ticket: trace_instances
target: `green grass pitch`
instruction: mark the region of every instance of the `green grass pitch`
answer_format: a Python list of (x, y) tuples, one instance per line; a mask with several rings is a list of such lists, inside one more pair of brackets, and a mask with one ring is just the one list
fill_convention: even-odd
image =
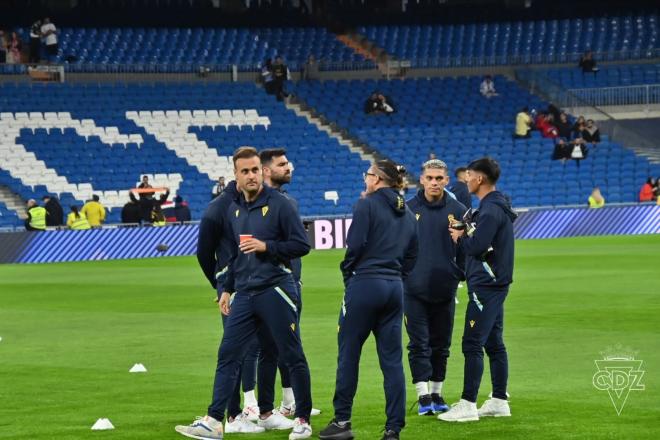
[[(0, 265), (0, 439), (177, 439), (173, 426), (190, 422), (197, 415), (203, 415), (209, 401), (221, 326), (213, 295), (194, 258), (166, 258), (160, 259), (37, 265)], [(513, 418), (487, 419), (471, 424), (448, 424), (409, 413), (402, 439), (468, 438), (473, 439), (660, 439), (660, 235), (629, 237), (598, 237), (517, 242), (515, 280), (505, 306), (505, 336), (510, 358), (510, 392)], [(301, 328), (312, 375), (314, 405), (324, 412), (312, 422), (316, 433), (331, 419), (336, 360), (336, 327), (342, 292), (338, 265), (343, 253), (339, 251), (316, 251), (304, 259), (304, 310)], [(618, 417), (607, 393), (594, 388), (592, 380), (601, 351), (617, 344), (636, 350), (646, 372), (641, 381), (647, 389), (631, 392), (622, 414)], [(353, 420), (357, 439), (379, 439), (385, 418), (382, 380), (371, 337), (364, 348)], [(460, 343), (466, 300), (466, 290), (460, 290), (453, 344), (444, 395), (450, 403), (459, 398), (463, 375)], [(89, 430), (96, 419), (108, 417), (117, 429), (97, 433)], [(235, 435), (230, 438), (287, 439), (287, 431), (253, 436)], [(487, 365), (479, 399), (480, 404), (491, 389)], [(147, 366), (148, 374), (128, 374), (129, 367), (138, 362)], [(408, 406), (415, 400), (413, 386), (408, 384)], [(407, 356), (403, 351), (408, 381)]]

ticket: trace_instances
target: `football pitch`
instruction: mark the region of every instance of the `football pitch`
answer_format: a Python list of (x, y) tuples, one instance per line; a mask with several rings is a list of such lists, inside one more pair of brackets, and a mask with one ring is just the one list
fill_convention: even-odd
[[(221, 326), (213, 292), (201, 272), (194, 257), (35, 265), (0, 265), (0, 439), (176, 439), (175, 424), (187, 424), (204, 413), (209, 402)], [(660, 235), (518, 241), (513, 285), (505, 305), (505, 341), (509, 350), (512, 418), (484, 419), (476, 423), (450, 424), (409, 412), (403, 439), (644, 439), (660, 439)], [(316, 251), (303, 259), (304, 305), (301, 327), (304, 346), (311, 370), (314, 405), (324, 412), (311, 420), (316, 435), (333, 415), (331, 406), (335, 380), (337, 320), (343, 291), (338, 265), (343, 251)], [(363, 349), (359, 387), (352, 418), (356, 439), (380, 439), (385, 419), (382, 380), (371, 337)], [(644, 390), (631, 390), (619, 416), (607, 391), (595, 389), (593, 381), (598, 361), (609, 346), (611, 355), (626, 354), (625, 349), (635, 350), (635, 359), (642, 360)], [(460, 345), (467, 295), (461, 288), (444, 396), (449, 403), (459, 400), (462, 385), (463, 361)], [(255, 435), (233, 434), (226, 438), (287, 439), (288, 431)], [(117, 429), (110, 431), (90, 431), (93, 422), (108, 417)], [(487, 362), (479, 400), (480, 405), (491, 389)], [(404, 351), (409, 408), (416, 402)], [(146, 374), (128, 374), (129, 367), (140, 362), (149, 370)], [(622, 398), (613, 393), (620, 406)]]

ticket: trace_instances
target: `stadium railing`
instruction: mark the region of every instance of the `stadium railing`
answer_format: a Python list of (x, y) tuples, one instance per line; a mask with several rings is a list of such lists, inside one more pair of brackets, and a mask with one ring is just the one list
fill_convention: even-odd
[(649, 111), (652, 104), (660, 104), (660, 84), (648, 84), (646, 85), (624, 86), (597, 88), (575, 89), (568, 89), (569, 94), (576, 97), (592, 106), (613, 106), (636, 105), (643, 105), (642, 111)]

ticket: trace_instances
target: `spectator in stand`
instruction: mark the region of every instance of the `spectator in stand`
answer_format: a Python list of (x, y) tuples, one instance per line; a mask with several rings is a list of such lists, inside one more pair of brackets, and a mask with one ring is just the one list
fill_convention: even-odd
[(649, 202), (654, 200), (654, 181), (650, 176), (642, 187), (639, 193), (639, 202)]
[(272, 71), (275, 93), (276, 97), (278, 101), (282, 101), (290, 95), (285, 91), (284, 85), (286, 81), (290, 79), (290, 73), (288, 67), (285, 65), (281, 56), (277, 56), (274, 62), (272, 67)]
[(269, 58), (264, 61), (264, 63), (261, 68), (261, 79), (264, 85), (265, 91), (269, 94), (276, 94), (275, 86), (272, 69), (272, 62), (270, 58)]
[(467, 208), (470, 209), (472, 200), (467, 184), (467, 168), (463, 167), (460, 167), (455, 170), (455, 174), (456, 180), (451, 187), (450, 190), (455, 196), (457, 200)]
[(320, 80), (320, 71), (319, 66), (314, 56), (315, 55), (309, 55), (308, 59), (304, 66), (303, 71), (303, 80), (309, 81)]
[[(154, 197), (154, 192), (140, 193), (139, 206), (140, 206), (141, 218), (143, 223), (147, 223), (151, 222), (153, 208), (157, 205), (160, 207), (167, 199), (170, 193), (169, 188), (165, 188), (166, 192), (160, 196), (157, 201)], [(143, 181), (138, 187), (138, 189), (149, 188), (153, 188), (148, 182), (147, 176), (144, 176)], [(135, 197), (134, 193), (132, 191), (128, 193), (132, 201), (138, 203), (138, 201)], [(143, 197), (146, 193), (148, 196)], [(148, 186), (142, 186), (146, 184)]]
[(174, 199), (175, 204), (174, 209), (177, 222), (186, 222), (191, 221), (191, 215), (189, 207), (187, 202), (185, 202), (181, 196), (177, 195)]
[(600, 70), (596, 66), (596, 62), (593, 57), (593, 53), (591, 51), (587, 51), (580, 59), (579, 63), (579, 67), (581, 68), (583, 73), (593, 73), (594, 75)]
[(529, 113), (528, 107), (524, 107), (516, 116), (516, 120), (514, 136), (515, 139), (519, 139), (530, 138), (531, 134), (530, 134), (533, 121)]
[(579, 116), (573, 125), (572, 129), (573, 133), (573, 137), (581, 137), (581, 133), (583, 129), (586, 125), (586, 121), (584, 117), (585, 116)]
[(29, 57), (29, 63), (39, 63), (41, 59), (41, 21), (39, 20), (32, 24), (30, 31)]
[(162, 210), (160, 204), (154, 204), (150, 215), (150, 219), (152, 226), (156, 227), (165, 226), (166, 224), (166, 220)]
[(557, 128), (553, 124), (553, 119), (552, 115), (545, 113), (539, 113), (536, 120), (536, 128), (540, 131), (542, 136), (545, 138), (555, 139), (559, 136)]
[(564, 162), (569, 159), (577, 160), (577, 165), (579, 168), (580, 160), (587, 158), (588, 149), (583, 140), (578, 138), (568, 142), (561, 138), (559, 138), (554, 148), (552, 159), (555, 160), (561, 160)]
[(605, 200), (600, 191), (599, 187), (595, 187), (592, 191), (591, 195), (590, 195), (588, 200), (589, 206), (589, 208), (593, 208), (595, 209), (604, 207), (605, 203)]
[(428, 156), (428, 160), (435, 160), (437, 159), (437, 155), (432, 151), (430, 151)]
[(7, 43), (7, 64), (21, 64), (21, 54), (22, 44), (20, 38), (16, 32), (12, 32), (8, 42)]
[(57, 197), (49, 195), (45, 195), (42, 199), (44, 203), (44, 207), (47, 211), (46, 224), (48, 226), (62, 226), (64, 221), (64, 213), (62, 208)]
[(559, 118), (555, 124), (558, 132), (559, 138), (560, 138), (567, 142), (572, 139), (572, 127), (567, 117), (566, 113), (560, 112)]
[(378, 92), (374, 92), (367, 100), (365, 103), (364, 110), (366, 114), (391, 114), (395, 112), (394, 105), (392, 99)]
[(225, 184), (225, 180), (224, 176), (220, 176), (218, 179), (217, 184), (213, 187), (211, 200), (212, 199), (213, 199), (220, 195), (224, 191), (226, 186)]
[(5, 34), (1, 29), (0, 31), (0, 64), (6, 63), (7, 61), (7, 45), (8, 43)]
[(490, 75), (486, 75), (480, 86), (480, 91), (481, 95), (487, 98), (498, 96), (498, 94), (495, 89), (494, 83)]
[(43, 38), (45, 45), (47, 57), (49, 62), (53, 62), (56, 58), (58, 53), (58, 45), (57, 30), (54, 24), (50, 20), (47, 16), (43, 21), (41, 28), (41, 37)]
[(595, 146), (601, 141), (600, 137), (600, 133), (598, 128), (593, 120), (589, 119), (586, 124), (586, 126), (582, 129), (581, 134), (582, 140), (583, 138), (585, 142), (590, 143)]
[(91, 226), (84, 212), (80, 212), (77, 206), (74, 205), (70, 207), (71, 211), (68, 215), (67, 220), (67, 225), (70, 229), (75, 230), (87, 230), (91, 228)]
[(85, 216), (91, 227), (95, 228), (100, 227), (105, 220), (106, 216), (106, 211), (104, 207), (101, 203), (98, 195), (93, 195), (91, 200), (87, 201), (83, 207), (81, 211)]
[(141, 219), (140, 205), (136, 200), (132, 199), (127, 202), (122, 209), (121, 214), (121, 222), (127, 224), (140, 223)]
[(25, 229), (29, 231), (42, 231), (46, 230), (47, 222), (47, 212), (45, 208), (38, 205), (34, 199), (30, 199), (27, 203), (27, 217), (25, 221)]

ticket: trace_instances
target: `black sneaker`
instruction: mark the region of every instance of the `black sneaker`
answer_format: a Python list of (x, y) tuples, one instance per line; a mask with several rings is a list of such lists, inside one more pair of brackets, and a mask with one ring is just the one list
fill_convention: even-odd
[(399, 433), (391, 430), (386, 430), (381, 440), (399, 440)]
[(434, 415), (433, 407), (433, 403), (431, 395), (423, 395), (419, 397), (418, 402), (418, 415), (422, 416), (429, 415)]
[(340, 425), (336, 419), (333, 419), (319, 434), (319, 438), (323, 440), (352, 440), (354, 436), (351, 430), (351, 422), (347, 422), (341, 425)]
[(433, 412), (438, 413), (445, 412), (449, 410), (449, 408), (445, 401), (444, 401), (443, 397), (436, 393), (432, 393), (434, 394), (431, 394), (432, 402), (432, 406)]

